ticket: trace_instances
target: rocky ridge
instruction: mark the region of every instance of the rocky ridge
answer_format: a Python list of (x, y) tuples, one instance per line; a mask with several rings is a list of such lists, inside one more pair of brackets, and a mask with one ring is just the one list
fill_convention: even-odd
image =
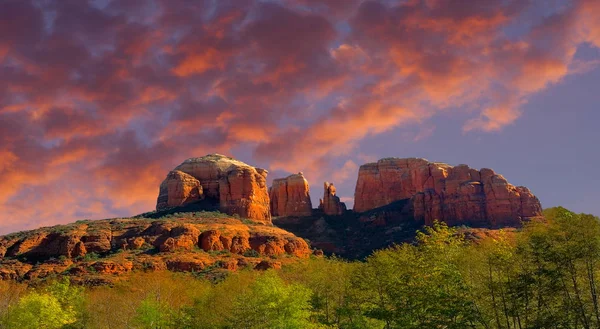
[[(525, 187), (513, 186), (502, 176), (489, 169), (476, 170), (464, 165), (452, 166), (416, 158), (387, 158), (360, 167), (355, 193), (355, 208), (349, 211), (337, 195), (334, 184), (325, 182), (323, 195), (317, 212), (312, 209), (308, 182), (302, 173), (275, 180), (269, 190), (266, 184), (267, 171), (222, 155), (214, 154), (187, 160), (170, 172), (160, 186), (156, 212), (129, 218), (80, 222), (0, 236), (0, 279), (31, 280), (61, 274), (92, 283), (105, 283), (131, 271), (164, 270), (198, 272), (230, 271), (242, 267), (261, 269), (281, 267), (281, 263), (297, 261), (310, 255), (311, 251), (304, 238), (309, 239), (314, 247), (349, 258), (363, 258), (375, 250), (397, 243), (411, 241), (419, 228), (439, 220), (451, 225), (463, 225), (476, 228), (476, 236), (485, 236), (490, 228), (520, 226), (522, 222), (541, 217), (541, 206), (538, 199)], [(271, 213), (275, 216), (278, 228), (271, 225)]]
[(200, 212), (198, 213), (178, 214), (155, 220), (147, 218), (135, 218), (89, 221), (81, 221), (71, 224), (11, 234), (0, 238), (0, 279), (36, 279), (58, 274), (67, 274), (77, 279), (88, 280), (92, 279), (105, 280), (135, 270), (201, 271), (211, 269), (235, 270), (239, 267), (255, 267), (262, 262), (279, 263), (308, 257), (311, 251), (305, 241), (291, 233), (275, 227), (246, 222), (220, 213)]
[(354, 211), (363, 212), (387, 205), (400, 200), (409, 200), (408, 204), (415, 220), (430, 224), (435, 220), (443, 221), (450, 225), (459, 225), (464, 224), (495, 227), (506, 226), (519, 226), (521, 222), (542, 216), (540, 202), (526, 187), (510, 185), (504, 177), (487, 168), (476, 170), (465, 165), (451, 166), (447, 164), (431, 162), (417, 158), (389, 158), (360, 166), (355, 193)]

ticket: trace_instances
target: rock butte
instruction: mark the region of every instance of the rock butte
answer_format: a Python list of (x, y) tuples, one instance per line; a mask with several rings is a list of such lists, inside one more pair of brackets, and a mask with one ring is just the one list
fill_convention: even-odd
[(312, 204), (309, 192), (309, 185), (302, 172), (297, 174), (293, 174), (285, 178), (275, 179), (269, 191), (270, 205), (271, 212), (273, 216), (310, 216), (312, 213)]
[(218, 204), (220, 211), (232, 215), (236, 214), (242, 217), (252, 219), (267, 224), (271, 224), (271, 217), (268, 192), (266, 183), (267, 171), (263, 169), (253, 167), (242, 162), (219, 154), (211, 154), (203, 157), (187, 159), (168, 174), (166, 178), (161, 184), (157, 201), (157, 210), (164, 210), (172, 207), (184, 205), (206, 199)]
[(540, 201), (525, 187), (516, 187), (508, 183), (504, 177), (489, 169), (474, 170), (466, 165), (451, 166), (447, 164), (431, 162), (418, 158), (384, 158), (375, 163), (368, 163), (360, 167), (355, 193), (354, 211), (362, 212), (381, 207), (400, 200), (409, 200), (408, 206), (414, 215), (415, 220), (430, 224), (437, 219), (451, 225), (467, 224), (489, 226), (518, 226), (523, 221), (542, 216)]
[(324, 185), (324, 193), (323, 197), (320, 201), (319, 209), (321, 209), (325, 214), (330, 215), (341, 215), (347, 210), (345, 203), (340, 202), (340, 198), (336, 196), (336, 191), (335, 187), (333, 183), (325, 182)]
[[(297, 236), (310, 238), (312, 242), (327, 251), (359, 256), (408, 238), (406, 227), (414, 232), (422, 223), (430, 225), (436, 219), (451, 225), (466, 224), (473, 227), (517, 227), (524, 221), (542, 216), (540, 201), (526, 188), (509, 184), (505, 178), (490, 169), (475, 170), (465, 165), (452, 166), (416, 158), (386, 158), (360, 167), (355, 193), (355, 212), (346, 212), (346, 207), (336, 195), (336, 187), (326, 181), (319, 209), (326, 215), (345, 215), (336, 225), (329, 225), (331, 219), (313, 213), (309, 192), (309, 184), (301, 172), (275, 181), (268, 191), (266, 184), (267, 171), (222, 155), (213, 154), (187, 160), (170, 172), (160, 186), (156, 210), (164, 210), (196, 203), (201, 207), (218, 207), (221, 212), (255, 220), (258, 224), (214, 213), (205, 218), (187, 214), (177, 214), (175, 219), (153, 221), (146, 218), (119, 219), (77, 222), (72, 224), (0, 236), (0, 279), (34, 279), (67, 272), (75, 277), (88, 278), (100, 274), (106, 277), (137, 270), (199, 271), (211, 267), (218, 267), (225, 270), (236, 270), (238, 266), (259, 269), (278, 268), (285, 262), (308, 257), (311, 251), (306, 241)], [(271, 224), (271, 213), (279, 217), (278, 224), (297, 234), (265, 224)], [(264, 259), (287, 255), (276, 261)], [(86, 257), (92, 254), (99, 255), (104, 258)], [(483, 230), (475, 234), (488, 234)]]

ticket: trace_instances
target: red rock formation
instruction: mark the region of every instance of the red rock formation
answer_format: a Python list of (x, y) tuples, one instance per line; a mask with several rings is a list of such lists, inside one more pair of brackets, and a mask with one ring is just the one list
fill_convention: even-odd
[(253, 268), (256, 270), (265, 271), (269, 269), (281, 269), (282, 265), (281, 262), (276, 262), (268, 260), (264, 260), (260, 262)]
[(312, 213), (312, 205), (309, 190), (309, 185), (302, 172), (291, 175), (285, 178), (275, 179), (273, 182), (272, 186), (269, 190), (271, 215), (275, 216), (310, 216)]
[(180, 255), (175, 258), (166, 261), (166, 267), (171, 271), (191, 272), (195, 272), (203, 270), (207, 266), (213, 263), (205, 259), (193, 257), (189, 257), (186, 255)]
[[(174, 218), (158, 220), (142, 218), (102, 220), (51, 227), (0, 237), (0, 279), (22, 280), (39, 279), (68, 271), (74, 277), (88, 279), (92, 277), (105, 280), (115, 275), (123, 275), (133, 270), (153, 270), (198, 271), (215, 264), (225, 269), (235, 270), (239, 267), (252, 267), (263, 258), (283, 256), (286, 262), (309, 257), (311, 251), (306, 241), (288, 232), (273, 226), (249, 224), (239, 219), (220, 216), (213, 218), (197, 218), (182, 214)], [(143, 250), (153, 252), (139, 252)]]
[(109, 261), (96, 261), (91, 266), (97, 274), (110, 274), (114, 275), (116, 274), (120, 274), (131, 271), (133, 268), (133, 263), (130, 261), (126, 261), (121, 263), (117, 262)]
[(141, 249), (144, 245), (146, 242), (144, 238), (140, 237), (134, 237), (136, 238), (132, 238), (128, 239), (128, 243), (126, 244), (128, 248), (134, 250)]
[(271, 223), (271, 216), (269, 206), (269, 199), (266, 182), (267, 170), (250, 166), (240, 161), (218, 154), (212, 154), (202, 157), (188, 159), (171, 171), (161, 185), (157, 202), (157, 210), (163, 210), (172, 206), (188, 204), (202, 199), (207, 198), (218, 204), (221, 211), (231, 215), (236, 214), (242, 217), (248, 218), (265, 223)]
[(325, 182), (324, 185), (324, 195), (322, 199), (320, 199), (320, 203), (319, 207), (325, 214), (330, 215), (342, 215), (346, 210), (346, 206), (344, 202), (340, 202), (340, 198), (336, 196), (336, 191), (335, 187), (333, 183)]
[(198, 180), (192, 176), (181, 171), (176, 170), (169, 172), (165, 180), (161, 183), (159, 196), (157, 202), (157, 209), (164, 209), (172, 207), (180, 206), (195, 202), (204, 199), (203, 190), (202, 186)]
[(220, 180), (220, 208), (222, 212), (229, 214), (236, 214), (242, 217), (252, 219), (270, 224), (271, 220), (268, 191), (266, 181), (267, 171), (263, 169), (250, 167), (235, 167), (228, 172), (227, 175)]
[(180, 250), (184, 250), (188, 251), (191, 250), (198, 244), (200, 232), (197, 228), (192, 225), (188, 224), (182, 224), (184, 225), (177, 226), (171, 229), (168, 234), (169, 236), (165, 239), (157, 239), (158, 249), (162, 252), (172, 252)]
[(90, 252), (102, 253), (111, 250), (111, 233), (109, 228), (107, 232), (101, 227), (89, 232), (85, 231), (85, 226), (77, 226), (72, 228), (69, 232), (60, 232), (34, 231), (24, 235), (21, 239), (14, 241), (10, 247), (3, 246), (2, 240), (0, 243), (0, 251), (5, 249), (5, 256), (12, 257), (23, 255), (33, 258), (45, 258), (65, 256), (71, 258), (82, 256)]
[(474, 170), (465, 165), (452, 166), (441, 163), (433, 163), (423, 159), (412, 158), (406, 159), (389, 158), (361, 166), (355, 192), (355, 211), (362, 212), (383, 206), (399, 200), (410, 200), (409, 204), (416, 220), (424, 220), (426, 224), (431, 224), (436, 219), (446, 222), (451, 225), (464, 224), (492, 226), (510, 226), (519, 225), (521, 221), (541, 216), (541, 206), (537, 198), (526, 188), (513, 186), (502, 176), (495, 173), (490, 169)]
[(220, 238), (221, 237), (220, 232), (214, 230), (210, 230), (203, 233), (200, 237), (200, 247), (205, 251), (214, 251), (225, 250)]

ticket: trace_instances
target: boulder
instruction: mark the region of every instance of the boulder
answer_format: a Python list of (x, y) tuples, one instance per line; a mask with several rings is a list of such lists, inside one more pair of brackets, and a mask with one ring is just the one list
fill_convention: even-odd
[(282, 266), (281, 262), (279, 262), (268, 260), (263, 260), (257, 264), (254, 268), (256, 270), (265, 271), (271, 269), (281, 269)]
[(309, 190), (309, 185), (302, 172), (291, 175), (285, 178), (275, 179), (269, 191), (271, 215), (275, 216), (310, 216), (312, 213), (312, 205)]
[(213, 230), (208, 231), (204, 232), (200, 235), (200, 247), (205, 251), (219, 251), (225, 249), (221, 240), (221, 235), (219, 231)]
[(130, 261), (117, 262), (111, 261), (97, 261), (92, 264), (90, 268), (93, 268), (96, 273), (101, 274), (106, 274), (117, 275), (129, 272), (133, 269), (133, 263)]
[(311, 251), (305, 240), (292, 236), (272, 236), (260, 234), (260, 235), (257, 234), (250, 237), (249, 243), (252, 249), (256, 251), (261, 255), (270, 256), (277, 256), (287, 254), (301, 258), (305, 258), (310, 255)]
[(409, 200), (408, 204), (415, 220), (431, 224), (435, 220), (443, 221), (451, 225), (465, 224), (479, 226), (518, 226), (523, 221), (542, 216), (540, 201), (526, 188), (513, 186), (502, 176), (489, 169), (476, 170), (464, 165), (452, 166), (442, 163), (430, 162), (424, 159), (412, 158), (403, 159), (387, 158), (360, 167), (355, 193), (355, 211), (363, 212), (384, 206), (400, 200)]
[(207, 199), (218, 206), (220, 211), (232, 215), (237, 215), (267, 224), (271, 224), (271, 218), (268, 191), (266, 183), (267, 171), (263, 169), (250, 166), (240, 161), (218, 154), (213, 154), (202, 157), (188, 159), (171, 171), (161, 185), (157, 202), (157, 211), (164, 210), (172, 206), (183, 205)]
[(85, 235), (81, 237), (81, 241), (84, 243), (87, 253), (93, 252), (99, 254), (109, 252), (112, 248), (112, 231), (110, 226), (106, 225), (94, 230), (88, 230)]
[(342, 215), (346, 211), (346, 207), (345, 203), (341, 202), (339, 197), (336, 194), (336, 189), (333, 183), (325, 182), (324, 185), (324, 193), (323, 197), (320, 201), (319, 209), (321, 209), (325, 214), (330, 215)]

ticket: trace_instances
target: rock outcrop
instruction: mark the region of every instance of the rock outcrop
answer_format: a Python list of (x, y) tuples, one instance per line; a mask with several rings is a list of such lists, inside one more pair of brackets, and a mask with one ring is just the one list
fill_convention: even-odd
[(134, 270), (145, 270), (199, 271), (209, 268), (221, 268), (234, 271), (240, 266), (253, 268), (257, 264), (266, 259), (281, 258), (281, 262), (290, 262), (309, 257), (312, 252), (306, 241), (284, 230), (266, 225), (248, 224), (240, 219), (222, 215), (215, 217), (196, 217), (191, 213), (163, 219), (140, 218), (86, 221), (0, 236), (0, 280), (6, 279), (17, 280), (42, 278), (61, 273), (77, 278), (100, 277), (104, 279), (125, 274)]
[(333, 183), (325, 182), (324, 185), (324, 194), (322, 199), (320, 199), (320, 203), (319, 207), (325, 214), (330, 215), (342, 215), (346, 211), (346, 207), (345, 203), (341, 202), (339, 197), (336, 195), (336, 191), (335, 187)]
[(164, 181), (161, 183), (159, 195), (157, 202), (157, 209), (164, 209), (172, 207), (181, 206), (204, 199), (203, 188), (198, 179), (184, 172), (177, 170), (169, 172), (169, 173)]
[(183, 205), (206, 199), (218, 205), (220, 211), (232, 215), (236, 214), (242, 217), (251, 219), (265, 223), (271, 223), (271, 218), (268, 191), (266, 183), (267, 171), (263, 169), (250, 166), (240, 161), (218, 154), (213, 154), (202, 157), (188, 159), (171, 171), (161, 185), (157, 202), (157, 210), (163, 210), (173, 206)]
[(362, 212), (384, 206), (400, 200), (409, 200), (408, 205), (416, 220), (430, 224), (436, 219), (452, 225), (465, 224), (483, 226), (518, 226), (522, 221), (541, 216), (541, 206), (539, 201), (526, 187), (516, 187), (508, 183), (504, 177), (489, 169), (474, 170), (466, 165), (451, 166), (447, 164), (430, 162), (424, 159), (412, 158), (405, 159), (387, 158), (360, 167), (355, 193), (354, 211)]
[(270, 208), (272, 216), (310, 216), (312, 213), (312, 204), (309, 192), (309, 185), (302, 172), (291, 175), (285, 178), (275, 179), (269, 191), (270, 201)]

